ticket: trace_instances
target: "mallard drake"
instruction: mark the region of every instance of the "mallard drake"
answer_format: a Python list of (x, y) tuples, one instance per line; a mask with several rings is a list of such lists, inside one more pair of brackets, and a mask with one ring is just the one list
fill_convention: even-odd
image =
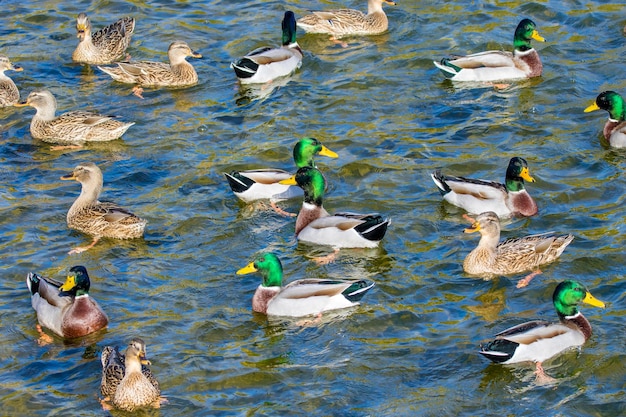
[(442, 59), (440, 63), (433, 61), (434, 65), (441, 70), (445, 77), (455, 81), (463, 81), (486, 82), (536, 77), (542, 74), (542, 64), (538, 53), (531, 45), (531, 38), (537, 41), (546, 42), (537, 32), (535, 23), (529, 19), (523, 19), (516, 28), (514, 36), (514, 49), (513, 53), (506, 51), (487, 51), (459, 57)]
[(92, 27), (89, 17), (84, 13), (80, 13), (77, 17), (76, 25), (77, 35), (79, 42), (72, 55), (73, 61), (81, 63), (94, 64), (108, 64), (124, 57), (124, 54), (129, 45), (135, 26), (135, 19), (130, 17), (125, 17), (106, 27), (92, 34), (91, 31)]
[(0, 54), (0, 107), (7, 107), (12, 106), (19, 101), (20, 96), (18, 88), (12, 80), (4, 72), (10, 70), (17, 71), (22, 71), (22, 68), (11, 63), (8, 57)]
[[(276, 201), (302, 196), (303, 192), (301, 188), (297, 186), (280, 184), (279, 181), (290, 178), (293, 174), (283, 170), (277, 169), (254, 169), (256, 170), (234, 171), (225, 175), (234, 194), (241, 200), (248, 203), (261, 199), (270, 199), (273, 207)], [(317, 139), (308, 137), (304, 137), (297, 142), (293, 150), (293, 156), (295, 164), (299, 168), (305, 166), (314, 166), (314, 157), (316, 154), (334, 158), (339, 157), (336, 153), (332, 151), (325, 146)], [(282, 212), (282, 209), (276, 208), (277, 211)]]
[(383, 4), (396, 5), (396, 2), (389, 0), (368, 0), (368, 11), (367, 15), (360, 11), (351, 9), (344, 9), (320, 11), (313, 11), (313, 13), (304, 16), (297, 21), (297, 25), (309, 33), (314, 33), (329, 34), (335, 39), (353, 35), (375, 35), (383, 33), (388, 30), (388, 19), (383, 9)]
[(147, 222), (115, 203), (98, 201), (103, 185), (103, 173), (94, 163), (88, 162), (77, 165), (71, 173), (60, 177), (61, 180), (75, 180), (81, 183), (82, 187), (81, 194), (72, 205), (67, 214), (67, 221), (68, 227), (89, 235), (93, 236), (93, 241), (89, 246), (73, 248), (68, 254), (80, 253), (92, 247), (103, 237), (121, 239), (130, 239), (142, 237)]
[(594, 306), (604, 308), (605, 304), (591, 295), (589, 291), (581, 283), (571, 280), (565, 280), (557, 285), (553, 294), (553, 303), (560, 321), (556, 323), (540, 320), (527, 322), (507, 329), (497, 334), (495, 340), (480, 346), (480, 353), (494, 362), (507, 364), (531, 361), (536, 363), (537, 369), (536, 373), (539, 379), (545, 376), (542, 366), (542, 362), (570, 348), (583, 345), (592, 334), (591, 325), (578, 309), (577, 305), (581, 302)]
[(169, 45), (168, 52), (169, 64), (165, 63), (148, 61), (126, 62), (120, 62), (115, 66), (108, 67), (98, 66), (98, 68), (108, 74), (116, 81), (124, 83), (135, 84), (134, 93), (142, 98), (142, 87), (186, 87), (194, 85), (198, 82), (198, 77), (194, 68), (190, 63), (186, 61), (186, 57), (202, 58), (202, 55), (192, 50), (185, 41), (174, 41)]
[[(114, 397), (117, 389), (124, 377), (126, 368), (125, 363), (125, 355), (120, 353), (117, 347), (105, 346), (101, 354), (102, 372), (101, 386), (100, 389), (105, 401), (109, 401)], [(149, 368), (145, 366), (151, 363), (146, 360), (142, 363), (141, 372), (156, 389), (160, 391), (159, 384)], [(143, 339), (135, 337), (130, 342), (128, 346), (132, 346), (141, 352), (146, 355), (146, 346)]]
[(103, 351), (101, 358), (103, 368), (102, 372), (101, 393), (106, 397), (101, 401), (104, 408), (111, 408), (106, 404), (110, 399), (115, 407), (131, 412), (138, 408), (149, 406), (159, 408), (162, 401), (159, 384), (148, 368), (144, 366), (150, 364), (146, 357), (145, 344), (142, 339), (134, 338), (126, 349), (125, 354), (121, 356), (117, 348), (106, 347)]
[(31, 294), (32, 307), (36, 311), (38, 322), (58, 335), (65, 338), (72, 338), (81, 337), (105, 328), (108, 324), (108, 318), (96, 301), (89, 296), (90, 280), (86, 268), (82, 266), (72, 266), (64, 283), (29, 272), (26, 279), (27, 286)]
[(617, 148), (626, 147), (626, 104), (621, 95), (613, 91), (605, 91), (598, 95), (594, 103), (585, 108), (584, 112), (589, 112), (602, 109), (609, 113), (609, 117), (604, 127), (603, 132), (604, 136), (609, 142), (610, 146)]
[(30, 124), (30, 131), (33, 138), (52, 143), (62, 143), (81, 144), (87, 141), (110, 141), (121, 137), (135, 122), (126, 123), (115, 120), (110, 116), (105, 116), (90, 112), (82, 111), (75, 111), (64, 113), (57, 117), (55, 115), (57, 104), (55, 98), (49, 90), (36, 90), (31, 92), (25, 101), (13, 105), (19, 107), (30, 106), (35, 108), (36, 112)]
[[(556, 235), (552, 232), (509, 239), (500, 242), (500, 224), (498, 216), (493, 212), (485, 212), (477, 216), (471, 227), (464, 229), (465, 233), (479, 232), (481, 236), (478, 246), (468, 254), (463, 263), (463, 268), (466, 273), (474, 275), (480, 275), (489, 278), (499, 275), (517, 274), (534, 270), (557, 259), (574, 238), (571, 234)], [(538, 270), (518, 282), (518, 288), (526, 286), (534, 276), (542, 272)]]
[(524, 186), (524, 181), (535, 182), (534, 178), (530, 175), (526, 160), (520, 157), (515, 157), (510, 160), (506, 172), (504, 185), (498, 182), (443, 175), (439, 169), (430, 174), (443, 197), (444, 200), (473, 214), (477, 214), (486, 211), (494, 211), (499, 217), (522, 216), (534, 216), (538, 211), (536, 203), (526, 190)]
[(254, 261), (237, 271), (237, 275), (259, 272), (263, 279), (253, 296), (252, 307), (254, 311), (269, 315), (298, 317), (319, 314), (325, 311), (345, 308), (357, 305), (360, 299), (375, 285), (373, 281), (363, 280), (302, 279), (294, 281), (283, 287), (283, 268), (279, 259), (274, 253), (263, 253), (256, 257)]
[(323, 245), (330, 245), (336, 250), (340, 248), (372, 248), (377, 246), (384, 236), (390, 221), (377, 214), (336, 213), (332, 216), (325, 210), (322, 204), (325, 187), (325, 178), (317, 168), (306, 166), (298, 169), (297, 173), (288, 179), (280, 183), (290, 185), (296, 184), (304, 190), (304, 201), (296, 220), (295, 232), (298, 240)]
[(293, 12), (286, 11), (282, 23), (282, 45), (280, 48), (264, 47), (257, 48), (235, 62), (230, 63), (241, 84), (265, 83), (280, 77), (287, 76), (297, 70), (302, 65), (303, 54), (301, 49), (296, 40), (296, 20)]

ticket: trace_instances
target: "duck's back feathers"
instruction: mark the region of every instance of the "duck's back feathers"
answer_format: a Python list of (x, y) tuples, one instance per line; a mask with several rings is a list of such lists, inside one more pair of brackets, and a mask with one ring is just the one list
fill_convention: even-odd
[(395, 5), (395, 2), (388, 0), (368, 0), (368, 13), (366, 14), (358, 10), (350, 9), (340, 9), (321, 11), (313, 11), (309, 14), (304, 16), (298, 20), (297, 25), (309, 33), (319, 33), (328, 34), (338, 38), (347, 36), (376, 35), (383, 33), (388, 30), (388, 19), (382, 7), (383, 3)]
[(139, 238), (143, 236), (147, 221), (137, 216), (130, 211), (112, 202), (105, 202), (97, 201), (92, 204), (74, 210), (70, 209), (67, 216), (67, 221), (68, 227), (96, 237), (104, 237), (120, 239), (130, 239)]
[(77, 16), (77, 23), (76, 27), (80, 41), (72, 55), (73, 61), (82, 63), (93, 64), (107, 64), (122, 58), (129, 45), (135, 26), (135, 18), (127, 17), (122, 18), (110, 25), (99, 30), (92, 34), (91, 31), (91, 23), (86, 14), (82, 13)]

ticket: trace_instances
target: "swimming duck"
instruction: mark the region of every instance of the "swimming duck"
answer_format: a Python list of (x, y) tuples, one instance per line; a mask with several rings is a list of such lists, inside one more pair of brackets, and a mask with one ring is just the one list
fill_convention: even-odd
[(605, 110), (609, 113), (609, 117), (604, 127), (603, 132), (604, 136), (609, 142), (610, 146), (617, 148), (626, 147), (626, 105), (621, 95), (613, 91), (605, 91), (598, 95), (594, 103), (585, 108), (584, 112), (589, 112), (601, 109)]
[(241, 84), (265, 83), (277, 78), (290, 75), (301, 66), (303, 57), (302, 51), (296, 40), (296, 20), (293, 12), (286, 11), (282, 23), (282, 46), (279, 48), (265, 47), (257, 48), (235, 62), (230, 63)]
[[(234, 171), (229, 174), (225, 173), (226, 178), (235, 195), (241, 200), (248, 203), (260, 199), (270, 199), (272, 205), (279, 213), (284, 211), (275, 206), (275, 201), (302, 196), (304, 191), (297, 186), (280, 184), (279, 181), (290, 178), (293, 174), (283, 170), (277, 169), (255, 169), (257, 170), (238, 171)], [(339, 157), (336, 153), (332, 151), (325, 146), (317, 139), (308, 137), (304, 137), (297, 142), (293, 150), (293, 156), (295, 164), (299, 168), (305, 166), (314, 166), (314, 157), (316, 154), (334, 158)]]
[(142, 339), (133, 339), (122, 357), (116, 349), (106, 348), (101, 358), (103, 369), (101, 388), (101, 393), (106, 396), (102, 403), (104, 408), (110, 408), (107, 403), (109, 399), (116, 408), (132, 412), (138, 408), (149, 406), (158, 408), (163, 400), (160, 396), (159, 384), (152, 374), (145, 366), (151, 363), (146, 359), (145, 344)]
[(499, 217), (522, 216), (534, 216), (538, 211), (536, 203), (526, 190), (524, 186), (524, 181), (535, 182), (534, 178), (530, 175), (526, 160), (520, 157), (515, 157), (510, 160), (506, 173), (504, 185), (498, 182), (443, 175), (438, 169), (430, 175), (443, 196), (444, 200), (471, 213), (476, 214), (486, 211), (494, 211)]
[(536, 373), (539, 380), (552, 380), (544, 374), (542, 362), (570, 348), (583, 345), (589, 338), (592, 333), (591, 325), (578, 309), (577, 305), (581, 302), (594, 306), (604, 308), (605, 304), (591, 295), (589, 291), (581, 283), (571, 280), (565, 280), (557, 285), (553, 294), (553, 303), (560, 321), (556, 323), (540, 320), (527, 322), (510, 328), (496, 334), (496, 339), (481, 346), (480, 353), (494, 362), (507, 364), (530, 361), (536, 362)]
[(31, 272), (27, 275), (26, 282), (31, 295), (32, 308), (36, 311), (38, 322), (58, 335), (65, 338), (72, 338), (81, 337), (105, 328), (108, 324), (108, 318), (96, 301), (89, 296), (90, 280), (86, 268), (82, 266), (72, 266), (64, 283), (59, 282), (50, 278), (46, 278)]
[(4, 72), (10, 70), (17, 71), (22, 71), (22, 68), (11, 63), (8, 57), (0, 54), (0, 107), (5, 107), (12, 106), (19, 101), (20, 96), (18, 88), (12, 80)]
[(263, 279), (256, 291), (252, 300), (253, 311), (269, 315), (297, 317), (318, 314), (325, 311), (350, 307), (358, 304), (359, 300), (375, 285), (373, 281), (360, 280), (306, 279), (296, 280), (283, 287), (282, 285), (283, 273), (282, 265), (278, 257), (272, 253), (262, 253), (254, 261), (237, 271), (237, 275), (259, 272)]
[(73, 248), (68, 254), (80, 253), (91, 248), (103, 237), (121, 239), (130, 239), (142, 237), (147, 222), (115, 203), (98, 201), (103, 185), (103, 176), (101, 171), (94, 163), (89, 162), (80, 164), (69, 174), (60, 177), (61, 180), (75, 180), (81, 183), (82, 187), (81, 193), (67, 213), (67, 221), (68, 227), (89, 235), (93, 236), (93, 241), (89, 246)]
[(65, 113), (55, 118), (57, 103), (51, 92), (47, 90), (36, 90), (31, 92), (25, 101), (13, 105), (19, 107), (30, 106), (35, 108), (36, 112), (30, 124), (30, 131), (33, 138), (52, 143), (68, 143), (80, 145), (87, 141), (110, 141), (121, 137), (135, 122), (126, 123), (115, 120), (110, 116), (105, 116), (90, 112), (82, 111), (74, 111)]
[[(304, 200), (296, 221), (295, 231), (297, 239), (307, 242), (324, 245), (329, 245), (334, 248), (336, 253), (339, 248), (376, 248), (384, 236), (390, 221), (377, 214), (336, 213), (332, 216), (325, 210), (322, 204), (325, 187), (325, 179), (317, 168), (305, 166), (298, 169), (297, 173), (288, 179), (280, 183), (290, 185), (296, 184), (304, 190)], [(324, 263), (332, 261), (332, 257), (325, 260), (321, 258), (317, 261)]]
[(84, 13), (80, 13), (77, 18), (76, 26), (77, 36), (80, 40), (72, 55), (73, 61), (81, 63), (94, 64), (107, 64), (122, 58), (129, 45), (135, 26), (135, 19), (130, 17), (125, 17), (106, 27), (92, 34), (91, 31), (92, 27), (89, 17)]
[(537, 77), (542, 74), (542, 64), (538, 53), (531, 45), (531, 38), (537, 41), (546, 42), (537, 32), (535, 23), (529, 19), (523, 19), (516, 28), (514, 36), (514, 52), (502, 51), (487, 51), (459, 57), (442, 59), (440, 63), (433, 61), (434, 65), (441, 70), (445, 77), (455, 81), (472, 81), (485, 82)]
[[(485, 212), (477, 216), (471, 227), (464, 229), (465, 233), (480, 232), (481, 238), (477, 247), (468, 254), (463, 263), (463, 268), (466, 273), (474, 275), (480, 275), (489, 278), (499, 275), (511, 275), (534, 270), (540, 266), (552, 262), (558, 258), (575, 237), (570, 234), (557, 235), (552, 232), (509, 239), (499, 242), (500, 236), (500, 223), (497, 215), (493, 212)], [(538, 269), (517, 283), (518, 288), (526, 286), (534, 276), (542, 273)]]
[(186, 87), (194, 85), (198, 82), (198, 77), (194, 68), (190, 63), (186, 61), (186, 57), (202, 58), (202, 55), (192, 50), (185, 41), (175, 41), (170, 44), (168, 51), (169, 64), (165, 63), (148, 61), (126, 62), (120, 62), (115, 66), (106, 67), (98, 66), (98, 68), (108, 74), (116, 81), (124, 83), (135, 84), (133, 90), (134, 94), (142, 98), (143, 87)]
[[(114, 397), (117, 389), (124, 377), (125, 371), (125, 355), (120, 353), (117, 347), (105, 346), (101, 355), (102, 370), (101, 389), (101, 394), (105, 397), (103, 401), (109, 401)], [(159, 384), (149, 368), (145, 366), (151, 363), (146, 360), (141, 367), (141, 372), (158, 391), (159, 389)], [(138, 350), (142, 352), (146, 356), (146, 347), (143, 339), (135, 337), (130, 342), (128, 346), (133, 346)]]
[(346, 36), (357, 35), (375, 35), (383, 33), (388, 30), (388, 19), (383, 9), (383, 4), (396, 5), (396, 2), (389, 0), (368, 0), (368, 11), (367, 15), (358, 10), (348, 9), (344, 9), (321, 11), (316, 11), (299, 19), (296, 24), (309, 33), (319, 33), (332, 35), (332, 39), (338, 39)]

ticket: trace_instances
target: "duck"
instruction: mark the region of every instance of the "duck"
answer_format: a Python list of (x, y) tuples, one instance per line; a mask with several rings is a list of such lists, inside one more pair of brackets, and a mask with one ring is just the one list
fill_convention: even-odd
[(508, 239), (500, 243), (500, 220), (495, 212), (485, 212), (477, 216), (471, 227), (464, 229), (465, 233), (479, 232), (481, 236), (478, 246), (469, 253), (463, 263), (463, 268), (466, 273), (491, 278), (495, 276), (517, 274), (529, 271), (536, 271), (516, 283), (518, 288), (527, 286), (534, 277), (541, 273), (538, 267), (552, 262), (559, 258), (567, 246), (571, 243), (574, 238), (573, 234), (556, 234), (551, 232)]
[(59, 143), (72, 144), (80, 147), (86, 142), (92, 142), (109, 141), (120, 138), (135, 122), (123, 122), (115, 120), (113, 116), (105, 116), (85, 111), (73, 111), (64, 113), (57, 117), (55, 115), (57, 107), (57, 103), (55, 98), (49, 90), (35, 90), (29, 94), (25, 101), (14, 104), (14, 106), (21, 107), (30, 106), (35, 108), (36, 112), (30, 124), (30, 130), (32, 137), (49, 143)]
[(443, 58), (440, 63), (433, 61), (434, 65), (448, 78), (454, 81), (487, 82), (510, 80), (538, 77), (542, 74), (542, 64), (538, 52), (531, 46), (531, 40), (545, 42), (544, 38), (540, 36), (533, 21), (529, 19), (522, 19), (516, 28), (514, 36), (514, 49), (513, 53), (506, 51), (489, 51), (451, 58)]
[(150, 406), (158, 409), (163, 400), (158, 382), (149, 369), (145, 366), (150, 364), (146, 357), (145, 344), (142, 339), (135, 338), (129, 343), (124, 355), (120, 355), (118, 348), (105, 347), (101, 356), (102, 370), (101, 394), (105, 396), (101, 403), (105, 409), (110, 409), (109, 400), (116, 408), (131, 412), (139, 408)]
[(10, 70), (19, 72), (24, 69), (22, 67), (12, 64), (8, 56), (0, 55), (0, 107), (8, 107), (12, 106), (19, 101), (20, 95), (19, 91), (12, 79), (5, 74), (5, 72)]
[(296, 40), (296, 20), (293, 11), (286, 11), (282, 23), (282, 46), (278, 48), (266, 47), (261, 47), (254, 50), (230, 65), (241, 84), (267, 83), (277, 78), (287, 76), (291, 74), (301, 67), (303, 58), (303, 53)]
[(135, 28), (135, 19), (131, 17), (124, 17), (104, 28), (92, 34), (92, 26), (89, 18), (85, 13), (81, 13), (77, 16), (76, 25), (77, 35), (79, 42), (72, 54), (72, 60), (75, 62), (89, 64), (108, 64), (123, 58), (126, 50), (130, 43), (131, 37)]
[[(117, 389), (124, 377), (125, 371), (125, 355), (121, 353), (117, 347), (105, 346), (101, 354), (102, 374), (100, 390), (105, 401), (110, 401), (115, 395)], [(151, 371), (147, 366), (151, 363), (146, 360), (141, 367), (141, 372), (156, 389), (160, 391), (159, 383)], [(129, 343), (128, 347), (132, 346), (146, 355), (146, 345), (143, 339), (134, 336)]]
[(536, 362), (536, 373), (538, 380), (550, 381), (542, 367), (543, 362), (571, 348), (583, 345), (592, 336), (592, 328), (588, 321), (578, 309), (578, 304), (582, 302), (596, 307), (605, 308), (605, 303), (595, 298), (583, 284), (573, 280), (565, 280), (558, 284), (553, 293), (553, 304), (559, 318), (558, 324), (542, 320), (531, 321), (509, 328), (497, 334), (493, 340), (481, 345), (479, 353), (496, 363), (509, 364), (523, 362)]
[(535, 182), (535, 180), (530, 174), (527, 161), (520, 157), (514, 157), (510, 159), (506, 172), (504, 184), (498, 182), (444, 175), (438, 170), (431, 173), (431, 177), (438, 188), (445, 201), (463, 209), (472, 214), (477, 214), (487, 211), (492, 211), (502, 218), (506, 218), (514, 216), (525, 217), (534, 216), (538, 211), (537, 204), (524, 187), (524, 181)]
[(297, 21), (297, 25), (309, 33), (322, 34), (326, 34), (331, 35), (333, 40), (342, 38), (347, 36), (376, 35), (384, 33), (388, 30), (388, 19), (383, 9), (383, 4), (396, 5), (396, 2), (389, 0), (368, 0), (368, 13), (366, 14), (358, 10), (350, 9), (343, 9), (320, 11), (314, 11), (310, 14), (304, 16)]
[(604, 127), (603, 131), (604, 137), (608, 140), (611, 147), (620, 148), (626, 147), (626, 104), (621, 95), (613, 91), (604, 91), (598, 95), (594, 103), (585, 108), (584, 112), (590, 112), (601, 109), (609, 112), (609, 117)]
[(107, 316), (96, 300), (89, 295), (90, 285), (90, 279), (85, 266), (78, 265), (70, 268), (68, 275), (64, 283), (45, 277), (32, 272), (28, 273), (26, 283), (31, 296), (32, 307), (36, 311), (39, 324), (63, 338), (75, 338), (82, 337), (106, 328), (109, 321)]
[(60, 177), (61, 180), (75, 180), (82, 185), (81, 193), (69, 210), (66, 218), (68, 227), (86, 234), (93, 236), (93, 241), (88, 246), (73, 248), (68, 254), (80, 253), (92, 248), (102, 237), (118, 239), (132, 239), (142, 237), (147, 221), (137, 216), (128, 210), (115, 203), (98, 201), (103, 185), (103, 175), (101, 169), (91, 162), (85, 162), (76, 166), (71, 173)]
[(366, 280), (320, 279), (299, 279), (282, 287), (283, 275), (283, 269), (280, 259), (274, 253), (267, 252), (259, 254), (251, 263), (235, 272), (240, 275), (258, 272), (262, 277), (262, 282), (255, 291), (252, 302), (253, 311), (271, 316), (282, 316), (299, 317), (320, 314), (325, 311), (347, 308), (357, 305), (364, 295), (376, 284), (372, 281)]
[[(274, 202), (286, 199), (304, 196), (301, 188), (295, 185), (288, 185), (280, 184), (279, 181), (290, 178), (293, 174), (281, 169), (264, 168), (260, 169), (241, 171), (234, 171), (224, 174), (234, 194), (241, 200), (247, 203), (263, 199), (270, 199), (273, 209), (280, 211)], [(302, 137), (295, 145), (293, 149), (293, 157), (295, 164), (298, 168), (305, 166), (314, 166), (314, 155), (320, 155), (336, 159), (339, 155), (323, 145), (318, 139), (310, 137)]]
[(134, 84), (133, 93), (142, 99), (143, 87), (188, 87), (197, 84), (198, 80), (198, 76), (194, 68), (190, 63), (186, 61), (186, 57), (202, 58), (201, 54), (192, 50), (186, 42), (182, 41), (174, 41), (169, 45), (167, 55), (168, 53), (169, 63), (165, 63), (148, 61), (126, 62), (118, 62), (116, 66), (98, 66), (98, 68), (113, 78), (113, 80), (124, 83)]
[[(298, 240), (315, 244), (332, 246), (336, 254), (340, 248), (373, 248), (377, 247), (387, 231), (390, 220), (378, 214), (360, 214), (348, 212), (337, 213), (330, 215), (323, 206), (323, 201), (325, 186), (325, 179), (321, 172), (315, 167), (303, 166), (293, 176), (286, 180), (279, 182), (288, 185), (296, 184), (304, 190), (304, 201), (296, 219), (295, 232)], [(326, 263), (334, 261), (334, 255), (326, 259), (322, 258), (315, 259), (320, 263)]]

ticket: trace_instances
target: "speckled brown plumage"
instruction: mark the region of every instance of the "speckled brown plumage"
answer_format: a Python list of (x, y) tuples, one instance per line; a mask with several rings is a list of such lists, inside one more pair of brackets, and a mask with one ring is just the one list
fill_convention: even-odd
[(112, 117), (84, 111), (74, 111), (62, 114), (55, 118), (55, 114), (57, 105), (54, 96), (47, 90), (37, 90), (30, 93), (26, 101), (15, 105), (19, 107), (32, 106), (37, 111), (30, 124), (30, 131), (33, 138), (52, 143), (80, 143), (88, 141), (108, 141), (120, 138), (133, 123), (120, 122)]
[(366, 14), (360, 11), (351, 9), (342, 9), (322, 11), (316, 11), (301, 18), (297, 22), (298, 26), (310, 33), (320, 33), (329, 34), (337, 38), (353, 35), (375, 35), (387, 31), (388, 27), (388, 19), (383, 9), (383, 2), (395, 6), (395, 2), (388, 0), (368, 0), (368, 13)]
[(540, 234), (510, 239), (500, 242), (500, 224), (497, 215), (492, 212), (486, 212), (479, 215), (471, 228), (465, 229), (466, 233), (480, 231), (481, 237), (478, 246), (468, 254), (464, 261), (463, 266), (464, 271), (470, 274), (483, 276), (487, 278), (502, 275), (514, 274), (532, 270), (544, 264), (550, 263), (558, 258), (575, 237), (570, 234), (558, 235), (551, 233)]
[(189, 86), (196, 84), (199, 80), (196, 71), (190, 63), (186, 61), (186, 57), (201, 58), (201, 55), (191, 50), (187, 43), (180, 41), (175, 41), (169, 46), (168, 51), (169, 63), (164, 63), (147, 61), (129, 62), (120, 62), (115, 66), (98, 68), (108, 74), (115, 80), (120, 82), (134, 84), (138, 86), (151, 87), (168, 86), (172, 87)]
[(22, 71), (21, 67), (13, 65), (7, 56), (0, 55), (0, 107), (4, 107), (11, 106), (18, 102), (20, 97), (19, 91), (13, 80), (6, 75), (5, 71), (9, 70), (18, 71)]
[(80, 40), (72, 55), (73, 61), (82, 63), (95, 64), (107, 64), (123, 58), (126, 50), (128, 48), (135, 26), (135, 22), (134, 18), (128, 17), (121, 18), (116, 22), (92, 34), (91, 31), (92, 27), (89, 17), (84, 13), (80, 13), (77, 18), (76, 26), (77, 32), (77, 36)]
[[(151, 373), (147, 376), (143, 371), (142, 364), (150, 364), (145, 355), (145, 345), (141, 339), (133, 339), (126, 350), (122, 362), (122, 358), (116, 350), (106, 349), (102, 356), (103, 372), (101, 387), (101, 393), (107, 396), (104, 401), (111, 400), (116, 408), (132, 412), (138, 408), (149, 406), (159, 407), (161, 401), (159, 384)], [(120, 380), (119, 376), (123, 371), (123, 376)]]
[[(101, 356), (102, 369), (101, 390), (101, 394), (105, 397), (113, 398), (117, 389), (125, 374), (125, 355), (119, 352), (117, 347), (106, 346), (103, 350)], [(159, 384), (149, 368), (142, 364), (141, 369), (142, 374), (148, 379), (153, 386), (160, 390)], [(139, 349), (146, 353), (145, 342), (139, 338), (134, 338), (130, 341), (129, 346), (134, 346)]]
[(94, 237), (94, 243), (86, 248), (76, 248), (79, 252), (85, 250), (94, 245), (97, 240), (103, 237), (122, 239), (129, 239), (142, 237), (147, 222), (126, 209), (112, 202), (99, 202), (98, 198), (102, 190), (103, 182), (103, 176), (101, 171), (94, 163), (82, 163), (75, 168), (72, 173), (61, 177), (62, 180), (75, 180), (81, 183), (82, 187), (81, 193), (67, 213), (67, 221), (68, 227), (90, 235)]

